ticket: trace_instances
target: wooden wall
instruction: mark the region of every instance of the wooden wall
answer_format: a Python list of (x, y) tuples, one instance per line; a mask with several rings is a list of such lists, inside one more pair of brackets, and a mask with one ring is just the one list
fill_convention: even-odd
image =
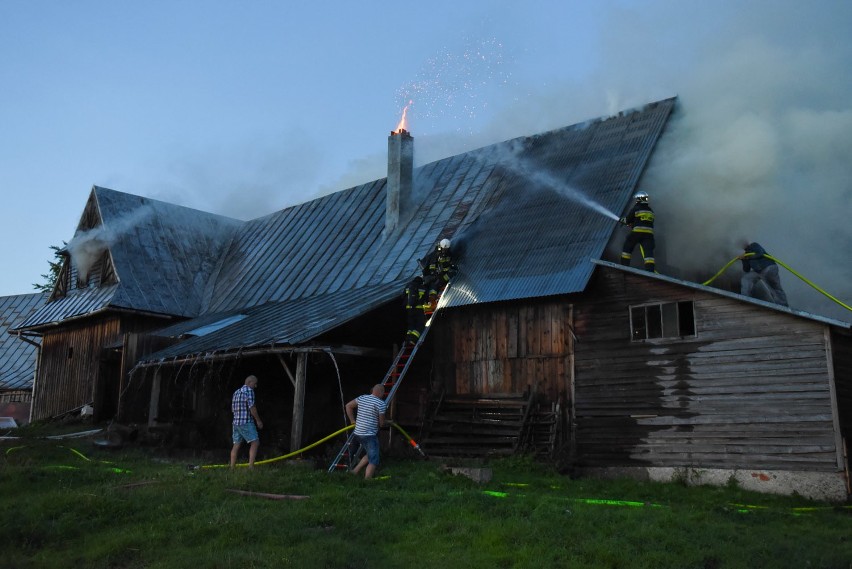
[(108, 315), (86, 319), (44, 333), (38, 372), (33, 395), (33, 420), (46, 419), (77, 409), (86, 404), (95, 403), (95, 420), (110, 419), (117, 412), (119, 395), (122, 388), (123, 366), (121, 354), (125, 333), (137, 332), (163, 326), (164, 319), (126, 315)]
[(446, 311), (433, 332), (435, 336), (434, 355), (436, 377), (451, 393), (468, 394), (520, 393), (535, 385), (538, 392), (553, 402), (567, 394), (570, 383), (570, 362), (571, 338), (570, 331), (571, 307), (566, 301), (553, 298), (510, 303), (499, 303), (464, 307)]
[(120, 316), (107, 316), (91, 321), (83, 321), (79, 324), (64, 326), (59, 330), (44, 332), (38, 375), (35, 384), (33, 400), (33, 420), (45, 419), (66, 413), (93, 401), (95, 396), (95, 385), (100, 372), (103, 347), (113, 344), (120, 339)]
[[(715, 468), (753, 468), (834, 471), (839, 468), (834, 427), (826, 342), (825, 325), (732, 299), (603, 267), (598, 269), (583, 299), (575, 304), (576, 354), (575, 401), (577, 450), (581, 465), (596, 466), (625, 465), (684, 466)], [(629, 305), (673, 301), (694, 301), (696, 336), (646, 341), (630, 341)]]

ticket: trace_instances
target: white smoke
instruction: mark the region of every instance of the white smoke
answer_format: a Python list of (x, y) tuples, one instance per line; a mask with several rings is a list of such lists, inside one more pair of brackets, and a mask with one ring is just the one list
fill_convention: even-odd
[[(848, 219), (852, 206), (852, 87), (848, 72), (849, 44), (837, 45), (838, 26), (848, 31), (852, 25), (849, 8), (819, 12), (838, 3), (808, 3), (814, 12), (798, 9), (772, 16), (777, 28), (751, 33), (747, 26), (738, 27), (742, 36), (718, 38), (711, 57), (695, 62), (692, 80), (683, 82), (678, 110), (658, 148), (643, 184), (657, 212), (663, 263), (698, 281), (708, 277), (741, 251), (738, 244), (745, 239), (759, 242), (776, 258), (848, 304), (852, 299), (852, 266), (848, 262), (852, 233)], [(852, 314), (782, 268), (782, 280), (793, 308), (852, 321)], [(796, 43), (779, 31), (794, 29), (796, 23), (802, 27)], [(728, 271), (738, 278), (738, 264)]]
[[(852, 57), (852, 3), (827, 0), (809, 2), (749, 0), (721, 3), (662, 0), (642, 3), (641, 10), (621, 2), (606, 3), (598, 67), (586, 78), (519, 93), (495, 115), (495, 120), (471, 137), (455, 133), (421, 136), (415, 150), (415, 161), (422, 163), (495, 142), (549, 130), (676, 95), (680, 102), (655, 152), (640, 188), (649, 192), (658, 218), (658, 257), (663, 272), (701, 283), (739, 253), (742, 239), (760, 242), (771, 254), (848, 305), (852, 302), (852, 264), (848, 262), (852, 236), (852, 160), (852, 75), (847, 71)], [(852, 314), (781, 268), (782, 279), (792, 307), (852, 322)], [(735, 283), (741, 271), (737, 263), (725, 275)]]
[(77, 271), (78, 277), (82, 282), (86, 282), (92, 268), (110, 246), (154, 214), (154, 208), (149, 205), (144, 205), (130, 212), (107, 225), (101, 225), (86, 231), (78, 232), (66, 247), (71, 257), (72, 262)]

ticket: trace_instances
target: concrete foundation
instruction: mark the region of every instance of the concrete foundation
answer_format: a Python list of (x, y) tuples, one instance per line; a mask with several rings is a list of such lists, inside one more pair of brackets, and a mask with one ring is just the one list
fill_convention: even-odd
[(464, 476), (478, 483), (483, 483), (490, 482), (493, 474), (490, 468), (457, 467), (454, 467), (443, 465), (442, 470), (446, 472), (450, 472), (451, 474)]
[(846, 476), (841, 472), (784, 471), (712, 469), (684, 467), (612, 467), (608, 468), (590, 468), (580, 469), (576, 472), (581, 476), (609, 479), (618, 478), (627, 478), (665, 482), (683, 482), (690, 486), (705, 485), (722, 486), (734, 482), (740, 487), (746, 490), (772, 494), (791, 495), (795, 493), (809, 499), (833, 502), (843, 502), (849, 498)]

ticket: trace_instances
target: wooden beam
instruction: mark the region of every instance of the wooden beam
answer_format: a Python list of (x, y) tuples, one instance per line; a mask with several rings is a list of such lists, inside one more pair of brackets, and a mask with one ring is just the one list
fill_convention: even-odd
[(152, 382), (151, 393), (149, 405), (148, 423), (149, 427), (155, 425), (158, 412), (158, 408), (160, 392), (161, 375), (159, 370), (156, 370)]
[(295, 390), (296, 384), (296, 380), (290, 369), (283, 357), (283, 355), (279, 353), (278, 358), (280, 362), (288, 376)]
[(315, 346), (276, 346), (260, 348), (255, 348), (211, 354), (207, 353), (181, 356), (166, 360), (142, 362), (135, 365), (131, 372), (141, 368), (202, 363), (210, 363), (217, 361), (275, 354), (292, 354), (315, 353), (320, 352), (383, 358), (387, 357), (386, 350), (347, 345), (317, 345)]
[(334, 346), (327, 346), (327, 351), (338, 354), (361, 356), (368, 357), (383, 358), (387, 358), (387, 351), (388, 350), (349, 345), (338, 345)]
[(258, 497), (275, 500), (302, 500), (310, 498), (306, 495), (290, 495), (269, 493), (257, 492), (234, 489), (226, 489), (226, 491), (240, 495), (247, 496)]
[(301, 448), (303, 426), (304, 414), (304, 405), (306, 377), (307, 353), (300, 353), (297, 360), (296, 377), (294, 395), (292, 419), (290, 452), (292, 452)]

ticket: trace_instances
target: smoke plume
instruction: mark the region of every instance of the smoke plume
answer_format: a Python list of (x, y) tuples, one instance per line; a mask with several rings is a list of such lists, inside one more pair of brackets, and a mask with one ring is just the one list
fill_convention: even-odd
[[(639, 188), (649, 192), (658, 220), (658, 265), (662, 272), (701, 283), (743, 250), (738, 246), (743, 239), (759, 242), (775, 257), (846, 304), (852, 303), (852, 265), (848, 261), (852, 235), (852, 160), (852, 74), (847, 73), (852, 56), (852, 4), (827, 0), (808, 2), (754, 0), (732, 3), (672, 2), (644, 2), (640, 11), (619, 2), (610, 3), (601, 31), (598, 66), (583, 81), (571, 80), (515, 95), (480, 132), (467, 137), (452, 133), (420, 136), (414, 159), (421, 163), (502, 140), (553, 129), (676, 95), (680, 101)], [(782, 279), (791, 307), (852, 322), (852, 314), (782, 268)], [(725, 276), (735, 284), (741, 271), (736, 263)]]
[[(680, 88), (680, 104), (666, 134), (662, 138), (643, 184), (657, 212), (663, 264), (697, 280), (707, 278), (741, 251), (742, 240), (758, 241), (776, 258), (848, 304), (852, 301), (852, 267), (848, 262), (852, 233), (848, 220), (852, 205), (852, 83), (846, 70), (850, 59), (849, 41), (837, 42), (852, 23), (850, 6), (826, 2), (797, 6), (780, 2), (781, 11), (745, 14), (730, 35), (717, 38), (706, 58), (697, 60), (690, 77)], [(782, 268), (782, 280), (792, 308), (852, 321), (851, 314)], [(737, 264), (728, 271), (739, 276)]]
[(103, 225), (76, 234), (66, 247), (71, 257), (72, 262), (77, 271), (78, 277), (82, 282), (86, 282), (93, 266), (110, 246), (123, 236), (154, 214), (154, 207), (146, 205), (138, 208), (109, 224), (109, 226)]

